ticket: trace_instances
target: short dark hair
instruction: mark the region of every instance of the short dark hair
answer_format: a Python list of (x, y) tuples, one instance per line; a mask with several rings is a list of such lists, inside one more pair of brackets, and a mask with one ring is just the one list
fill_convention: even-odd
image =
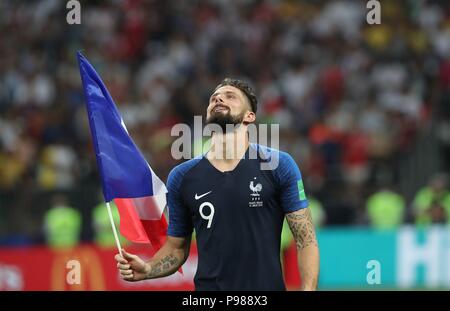
[(256, 113), (257, 109), (257, 99), (255, 94), (252, 88), (249, 84), (244, 81), (238, 79), (226, 78), (214, 89), (216, 90), (221, 87), (226, 86), (232, 86), (239, 89), (240, 90), (244, 93), (248, 100), (250, 104), (251, 108), (254, 113)]

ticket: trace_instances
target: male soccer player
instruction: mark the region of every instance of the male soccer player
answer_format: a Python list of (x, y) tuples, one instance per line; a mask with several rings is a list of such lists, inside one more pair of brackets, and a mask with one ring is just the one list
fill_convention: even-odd
[[(198, 267), (194, 281), (196, 290), (285, 290), (280, 259), (280, 236), (285, 216), (297, 244), (299, 269), (304, 290), (316, 290), (319, 268), (319, 250), (299, 168), (289, 154), (263, 146), (249, 143), (247, 129), (256, 119), (257, 100), (252, 90), (245, 82), (226, 78), (214, 90), (207, 108), (207, 123), (216, 125), (223, 130), (214, 132), (211, 139), (211, 148), (207, 153), (176, 166), (169, 174), (167, 185), (168, 191), (169, 225), (166, 243), (147, 263), (137, 256), (124, 251), (122, 256), (116, 255), (117, 265), (123, 278), (128, 281), (136, 281), (167, 276), (177, 271), (188, 257), (192, 231), (195, 227), (198, 251)], [(279, 156), (277, 165), (269, 170), (263, 170), (261, 164), (270, 160), (274, 156)], [(257, 149), (256, 157), (251, 157), (251, 147)], [(227, 132), (227, 124), (238, 125)]]

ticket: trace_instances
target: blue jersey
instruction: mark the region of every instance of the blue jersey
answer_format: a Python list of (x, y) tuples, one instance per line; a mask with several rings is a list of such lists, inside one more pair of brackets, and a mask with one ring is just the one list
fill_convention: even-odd
[[(185, 162), (175, 167), (169, 175), (167, 184), (168, 190), (169, 224), (168, 235), (175, 237), (188, 237), (195, 228), (198, 250), (198, 268), (194, 279), (196, 290), (285, 290), (280, 259), (280, 243), (282, 226), (285, 214), (307, 207), (308, 203), (304, 194), (300, 170), (288, 153), (251, 143), (244, 156), (233, 171), (222, 172), (216, 169), (204, 155)], [(261, 170), (261, 163), (278, 163), (270, 158), (275, 156), (279, 157), (278, 164), (273, 170)], [(258, 151), (256, 157), (250, 157), (250, 148)]]

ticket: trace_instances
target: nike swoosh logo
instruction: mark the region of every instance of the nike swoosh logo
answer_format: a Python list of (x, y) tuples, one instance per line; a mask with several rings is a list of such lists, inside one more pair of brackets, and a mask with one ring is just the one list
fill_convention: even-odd
[(197, 200), (207, 195), (213, 191), (210, 191), (201, 195), (199, 195), (195, 194), (195, 200)]

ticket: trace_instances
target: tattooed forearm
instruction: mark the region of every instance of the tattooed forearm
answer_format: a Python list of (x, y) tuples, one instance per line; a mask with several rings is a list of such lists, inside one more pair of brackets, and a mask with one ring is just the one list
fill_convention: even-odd
[(301, 289), (304, 290), (315, 290), (317, 286), (319, 270), (319, 250), (314, 227), (312, 220), (311, 213), (309, 207), (292, 213), (286, 214), (286, 218), (296, 242), (297, 248), (297, 254), (300, 274), (302, 282)]
[(151, 262), (151, 268), (147, 276), (147, 278), (156, 278), (165, 276), (169, 275), (173, 273), (178, 269), (180, 265), (180, 260), (175, 256), (170, 254), (155, 262)]
[(317, 246), (317, 241), (314, 226), (312, 222), (311, 213), (308, 207), (304, 209), (293, 213), (285, 215), (296, 242), (297, 248), (300, 250), (305, 248), (311, 245)]

